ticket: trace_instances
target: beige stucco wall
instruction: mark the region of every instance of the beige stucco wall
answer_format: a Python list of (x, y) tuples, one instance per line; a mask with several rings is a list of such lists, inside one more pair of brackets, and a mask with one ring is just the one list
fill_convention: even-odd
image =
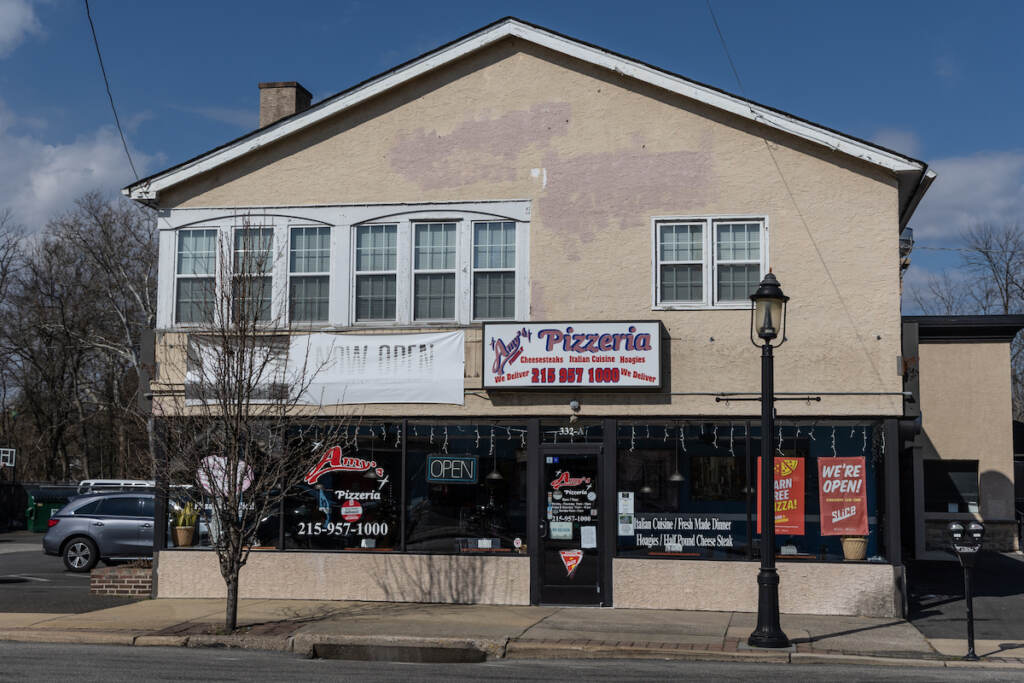
[[(923, 461), (928, 459), (977, 460), (979, 476), (979, 518), (992, 526), (992, 534), (987, 535), (986, 547), (1009, 551), (1017, 547), (1014, 523), (1014, 485), (1010, 349), (1008, 343), (929, 343), (919, 345), (920, 388), (922, 435), (917, 439), (915, 453), (918, 552), (945, 546), (939, 530), (949, 519), (970, 519), (970, 514), (925, 513), (923, 497)], [(930, 520), (931, 533), (925, 529), (925, 520)]]
[[(529, 605), (529, 557), (465, 556), (353, 553), (252, 552), (240, 575), (240, 598), (261, 598), (390, 601)], [(158, 597), (221, 598), (226, 596), (225, 584), (220, 574), (215, 552), (163, 550), (159, 553), (157, 565)]]
[[(760, 565), (753, 562), (679, 561), (615, 558), (613, 562), (614, 601), (615, 607), (757, 612), (757, 575)], [(902, 615), (902, 600), (899, 593), (900, 569), (889, 564), (847, 563), (802, 563), (780, 563), (777, 567), (780, 579), (779, 599), (781, 612), (791, 614), (857, 615), (879, 617), (891, 617)]]
[(979, 460), (980, 510), (982, 517), (1000, 520), (1013, 519), (1014, 515), (1011, 375), (1009, 343), (922, 343), (919, 348), (922, 429), (929, 445), (922, 457), (949, 459)]
[[(776, 391), (899, 392), (902, 387), (895, 363), (900, 350), (897, 182), (892, 175), (848, 157), (532, 45), (509, 39), (217, 170), (161, 193), (160, 207), (226, 207), (506, 199), (530, 199), (530, 316), (531, 320), (661, 319), (670, 338), (669, 387), (674, 392), (759, 391), (760, 358), (748, 340), (749, 314), (745, 311), (651, 311), (651, 217), (669, 215), (739, 215), (768, 216), (771, 266), (791, 299), (787, 343), (776, 355)], [(583, 396), (584, 415), (617, 414), (755, 415), (756, 403), (721, 404), (708, 397), (623, 394), (606, 399)], [(897, 397), (826, 397), (819, 403), (790, 402), (778, 405), (782, 415), (900, 415), (903, 404)], [(466, 406), (366, 406), (367, 415), (475, 415), (507, 412), (484, 397), (468, 396)], [(510, 401), (515, 415), (560, 413), (570, 397), (548, 393)], [(480, 348), (467, 350), (467, 368), (476, 373)], [(479, 380), (467, 377), (467, 388), (479, 387)]]

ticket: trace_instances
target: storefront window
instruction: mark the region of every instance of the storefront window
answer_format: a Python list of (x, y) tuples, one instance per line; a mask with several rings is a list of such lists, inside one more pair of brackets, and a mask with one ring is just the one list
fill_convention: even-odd
[(619, 554), (625, 556), (722, 559), (746, 558), (748, 541), (745, 487), (746, 481), (745, 463), (746, 447), (745, 424), (708, 424), (619, 424), (618, 433), (617, 492)]
[(455, 553), (518, 553), (526, 551), (526, 425), (496, 424), (461, 424), (435, 425), (410, 423), (407, 438), (407, 466), (406, 471), (407, 505), (406, 550), (418, 552)]
[[(758, 495), (760, 429), (746, 422), (706, 423), (619, 424), (617, 436), (617, 476), (618, 552), (620, 556), (720, 559), (754, 559), (759, 556)], [(776, 553), (781, 560), (841, 561), (845, 559), (884, 560), (877, 510), (882, 446), (880, 425), (785, 425), (772, 436), (775, 453)], [(848, 557), (841, 538), (852, 535), (866, 541), (864, 557)]]
[[(400, 541), (401, 451), (400, 424), (389, 423), (343, 429), (324, 444), (324, 450), (302, 482), (294, 488), (284, 503), (286, 548), (333, 550), (398, 550)], [(279, 523), (276, 515), (260, 524), (270, 527)]]

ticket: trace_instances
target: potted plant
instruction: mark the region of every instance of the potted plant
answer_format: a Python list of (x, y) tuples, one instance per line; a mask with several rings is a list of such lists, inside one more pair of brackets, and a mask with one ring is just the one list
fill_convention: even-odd
[(841, 536), (841, 542), (845, 560), (865, 560), (867, 552), (868, 536)]
[(195, 526), (198, 518), (198, 514), (191, 501), (174, 513), (174, 519), (175, 525), (172, 531), (174, 542), (176, 547), (192, 546), (195, 532)]

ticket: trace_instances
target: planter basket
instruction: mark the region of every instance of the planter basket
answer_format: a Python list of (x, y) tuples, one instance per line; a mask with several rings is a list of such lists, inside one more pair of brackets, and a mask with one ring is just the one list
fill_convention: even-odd
[(173, 538), (175, 546), (180, 547), (190, 546), (193, 545), (195, 526), (190, 526), (188, 527), (174, 527), (172, 530)]
[(865, 536), (843, 536), (841, 542), (845, 560), (866, 560), (868, 538)]

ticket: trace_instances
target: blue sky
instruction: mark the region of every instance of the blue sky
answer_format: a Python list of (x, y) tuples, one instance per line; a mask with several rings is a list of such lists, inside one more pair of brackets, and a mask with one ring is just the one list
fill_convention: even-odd
[[(229, 140), (257, 126), (258, 81), (298, 80), (311, 90), (316, 101), (506, 15), (513, 15), (735, 93), (740, 91), (715, 32), (705, 0), (670, 2), (328, 2), (215, 2), (192, 0), (144, 3), (92, 0), (90, 4), (113, 92), (139, 173), (150, 174)], [(749, 98), (853, 135), (872, 140), (930, 163), (940, 176), (912, 222), (919, 246), (955, 246), (958, 231), (976, 221), (1014, 222), (1024, 218), (1024, 140), (1021, 133), (1024, 84), (1024, 2), (772, 2), (711, 0)], [(0, 209), (8, 208), (31, 230), (87, 189), (115, 190), (133, 179), (116, 133), (95, 54), (83, 3), (79, 0), (0, 0)], [(914, 253), (911, 283), (955, 264), (955, 254), (920, 249)]]

